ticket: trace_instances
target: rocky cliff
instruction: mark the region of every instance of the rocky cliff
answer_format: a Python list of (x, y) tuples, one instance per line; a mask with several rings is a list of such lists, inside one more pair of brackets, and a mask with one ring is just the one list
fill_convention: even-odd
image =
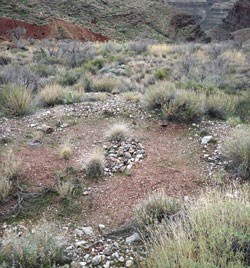
[(200, 24), (202, 29), (206, 31), (216, 27), (221, 24), (221, 21), (226, 18), (229, 12), (232, 8), (236, 0), (165, 0), (165, 3), (184, 11), (192, 15), (193, 19), (199, 24)]

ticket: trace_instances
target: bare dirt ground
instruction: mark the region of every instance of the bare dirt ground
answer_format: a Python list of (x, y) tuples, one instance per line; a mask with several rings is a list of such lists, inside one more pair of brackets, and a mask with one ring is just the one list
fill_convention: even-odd
[[(28, 144), (34, 132), (31, 127), (27, 127), (32, 120), (32, 115), (28, 118), (11, 120), (7, 124), (10, 129), (14, 129), (14, 149), (16, 156), (22, 160), (21, 175), (19, 179), (19, 184), (25, 184), (28, 191), (34, 191), (46, 186), (50, 187), (56, 183), (56, 174), (64, 172), (68, 168), (73, 167), (78, 170), (76, 175), (86, 186), (88, 190), (88, 196), (80, 196), (76, 203), (77, 213), (71, 216), (65, 215), (64, 220), (78, 221), (78, 224), (96, 226), (103, 223), (110, 228), (116, 227), (133, 217), (134, 209), (138, 202), (154, 191), (165, 190), (168, 195), (182, 197), (186, 195), (191, 195), (199, 191), (203, 185), (204, 179), (201, 174), (204, 163), (200, 159), (200, 146), (198, 141), (192, 138), (192, 134), (186, 125), (178, 124), (168, 124), (165, 128), (156, 120), (149, 119), (145, 120), (135, 119), (131, 120), (117, 117), (113, 118), (82, 118), (76, 124), (69, 125), (65, 128), (43, 136), (41, 146), (33, 147)], [(82, 164), (94, 147), (102, 147), (105, 142), (105, 132), (110, 124), (123, 120), (132, 126), (132, 136), (140, 140), (145, 148), (146, 158), (135, 164), (130, 172), (120, 173), (110, 177), (104, 177), (94, 181), (86, 180), (81, 171)], [(66, 141), (70, 141), (73, 149), (72, 157), (68, 160), (61, 160), (58, 155), (58, 146)], [(42, 217), (56, 218), (60, 201), (56, 197), (43, 212)], [(45, 123), (52, 126), (55, 122), (54, 118), (36, 119), (40, 124)], [(14, 204), (11, 200), (9, 209)], [(6, 204), (4, 211), (6, 214)]]

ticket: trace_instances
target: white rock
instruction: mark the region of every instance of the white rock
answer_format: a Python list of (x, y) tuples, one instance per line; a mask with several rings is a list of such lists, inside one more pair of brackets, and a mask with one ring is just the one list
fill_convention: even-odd
[(79, 247), (83, 245), (87, 244), (87, 241), (83, 240), (79, 241), (78, 240), (75, 244), (76, 247)]
[(95, 256), (92, 260), (92, 264), (95, 266), (98, 266), (102, 261), (102, 257), (99, 255)]
[(123, 263), (125, 260), (126, 259), (122, 256), (118, 259), (120, 263), (121, 261)]
[(208, 144), (213, 138), (213, 136), (204, 136), (201, 141), (201, 144), (204, 145)]
[(82, 227), (81, 229), (84, 233), (86, 235), (90, 236), (94, 235), (94, 232), (92, 227)]
[(126, 242), (127, 244), (131, 244), (135, 242), (140, 240), (140, 237), (138, 233), (134, 233), (134, 234), (126, 238)]
[(126, 267), (131, 267), (133, 265), (133, 261), (131, 260), (127, 260), (125, 266)]

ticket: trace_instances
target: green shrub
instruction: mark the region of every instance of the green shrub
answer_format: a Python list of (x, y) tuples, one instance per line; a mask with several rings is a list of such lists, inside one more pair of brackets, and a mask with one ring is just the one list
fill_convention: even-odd
[(87, 70), (94, 74), (96, 74), (98, 70), (99, 70), (104, 67), (106, 60), (103, 58), (96, 58), (92, 60), (91, 60), (84, 64), (85, 71), (86, 70)]
[(71, 71), (67, 71), (61, 75), (59, 79), (59, 83), (63, 86), (71, 86), (75, 84), (79, 80), (80, 76), (81, 76), (79, 72), (75, 70), (69, 70)]
[(228, 167), (237, 175), (247, 179), (250, 179), (250, 127), (246, 127), (246, 128), (239, 129), (235, 129), (232, 134), (225, 142), (223, 147), (223, 151), (224, 155), (228, 158), (229, 162)]
[(34, 65), (31, 69), (41, 77), (45, 77), (46, 78), (50, 76), (55, 75), (56, 71), (55, 73), (55, 68), (53, 68), (49, 65), (43, 64), (36, 64), (38, 65)]
[(178, 200), (177, 199), (168, 197), (165, 192), (160, 192), (152, 195), (151, 195), (139, 205), (136, 209), (135, 214), (137, 222), (143, 227), (147, 226), (152, 225), (158, 224), (164, 221), (168, 221), (168, 220), (182, 210), (182, 203)]
[(155, 71), (155, 78), (161, 80), (163, 80), (169, 78), (170, 74), (170, 70), (166, 69), (159, 69)]
[(175, 98), (176, 90), (175, 84), (170, 82), (161, 82), (149, 87), (145, 93), (145, 100), (146, 106), (150, 109), (159, 109), (164, 108), (162, 107), (171, 101), (171, 100)]
[(17, 233), (11, 232), (5, 235), (2, 240), (1, 247), (1, 253), (3, 261), (7, 264), (7, 267), (12, 267), (23, 268), (21, 267), (29, 268), (52, 267), (52, 265), (62, 263), (62, 258), (63, 252), (65, 248), (65, 242), (61, 234), (57, 228), (53, 224), (45, 223), (38, 226), (31, 232), (27, 232), (19, 236)]
[(230, 115), (234, 114), (235, 110), (235, 107), (237, 103), (238, 99), (236, 96), (226, 94), (220, 91), (217, 92), (206, 97), (205, 104), (205, 114), (209, 116), (210, 118), (225, 119)]
[(104, 157), (103, 152), (99, 151), (94, 151), (89, 157), (85, 165), (85, 169), (86, 175), (88, 178), (97, 178), (103, 175), (104, 171)]
[(34, 100), (32, 92), (28, 89), (24, 87), (20, 86), (16, 86), (11, 84), (8, 84), (3, 87), (0, 91), (0, 109), (4, 114), (8, 115), (21, 116), (30, 113), (33, 107), (33, 100)]
[(218, 267), (225, 268), (240, 268), (249, 267), (250, 263), (250, 235), (250, 205), (249, 201), (250, 194), (249, 189), (246, 185), (246, 189), (228, 193), (210, 192), (206, 195), (199, 198), (197, 202), (193, 201), (185, 214), (176, 221), (171, 221), (151, 233), (151, 239), (147, 245), (148, 251), (148, 255), (146, 261), (140, 266), (144, 268), (192, 268), (209, 267), (214, 268)]

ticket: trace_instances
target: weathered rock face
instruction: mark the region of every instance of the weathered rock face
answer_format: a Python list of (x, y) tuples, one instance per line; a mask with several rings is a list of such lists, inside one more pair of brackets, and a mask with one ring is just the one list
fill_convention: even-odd
[(174, 28), (175, 32), (175, 39), (180, 41), (182, 37), (184, 41), (202, 41), (209, 42), (210, 40), (201, 29), (200, 25), (195, 22), (195, 21), (190, 14), (183, 13), (179, 13), (174, 16), (171, 20), (171, 26)]
[(250, 0), (240, 0), (236, 2), (232, 10), (230, 11), (228, 16), (223, 20), (222, 24), (222, 28), (226, 29), (227, 31), (234, 32), (234, 31), (250, 27)]
[(205, 31), (218, 26), (224, 18), (226, 18), (229, 12), (233, 7), (236, 0), (166, 0), (163, 2), (170, 5), (182, 10), (192, 15), (192, 17), (201, 27), (201, 29)]

